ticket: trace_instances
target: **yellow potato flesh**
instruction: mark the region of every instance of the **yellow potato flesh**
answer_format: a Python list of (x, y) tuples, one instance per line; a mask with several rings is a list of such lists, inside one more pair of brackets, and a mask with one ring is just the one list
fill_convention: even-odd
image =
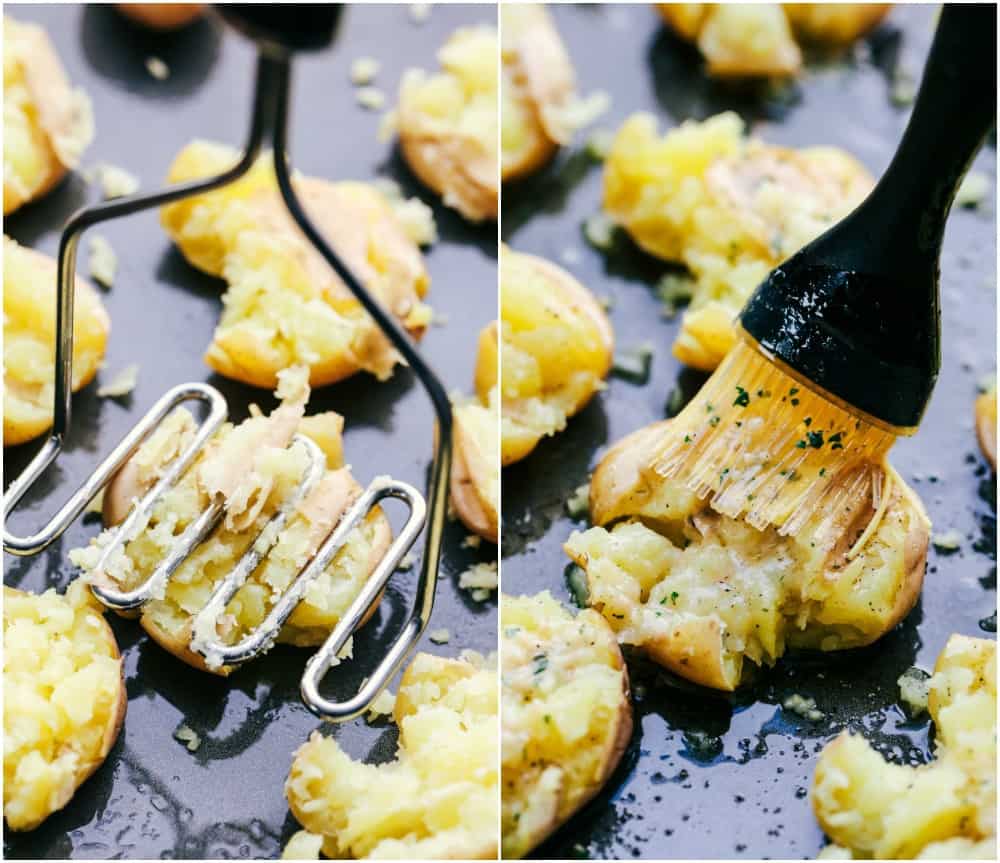
[(4, 587), (4, 817), (10, 830), (32, 830), (50, 814), (66, 805), (81, 782), (103, 761), (116, 736), (124, 706), (124, 686), (117, 646), (96, 601), (82, 581), (73, 583), (64, 597), (51, 590), (39, 596)]
[[(19, 245), (4, 236), (3, 274), (4, 344), (4, 445), (24, 442), (40, 435), (51, 426), (55, 375), (56, 282), (56, 264), (54, 260)], [(76, 392), (93, 379), (103, 359), (110, 327), (109, 318), (94, 288), (81, 279), (76, 279), (75, 292), (73, 368), (72, 388)]]
[(333, 739), (316, 733), (297, 751), (285, 789), (292, 812), (309, 832), (324, 836), (323, 852), (329, 857), (425, 859), (484, 859), (496, 857), (498, 843), (497, 674), (495, 668), (470, 659), (448, 659), (419, 652), (402, 678), (393, 713), (399, 729), (399, 747), (394, 761), (377, 765), (354, 761)]
[(812, 791), (812, 802), (820, 824), (839, 849), (861, 859), (966, 858), (994, 859), (996, 855), (996, 645), (995, 640), (953, 635), (940, 655), (930, 682), (929, 709), (936, 728), (934, 760), (918, 767), (889, 763), (861, 737), (844, 732), (825, 748), (818, 760)]
[[(526, 456), (544, 436), (551, 435), (565, 428), (567, 418), (577, 412), (601, 388), (611, 363), (611, 346), (607, 335), (594, 320), (594, 308), (584, 308), (584, 302), (596, 307), (596, 302), (580, 287), (584, 297), (568, 294), (555, 284), (548, 271), (540, 270), (536, 258), (501, 249), (501, 299), (500, 350), (502, 366), (502, 462), (506, 465)], [(596, 314), (604, 315), (597, 306)]]

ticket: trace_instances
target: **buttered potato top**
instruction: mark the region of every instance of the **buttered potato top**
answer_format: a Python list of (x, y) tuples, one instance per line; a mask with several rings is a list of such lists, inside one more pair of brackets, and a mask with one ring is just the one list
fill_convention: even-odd
[(399, 744), (394, 761), (378, 765), (356, 762), (331, 738), (315, 732), (296, 754), (284, 789), (293, 814), (310, 834), (322, 836), (322, 851), (331, 858), (464, 859), (495, 859), (498, 849), (497, 696), (498, 682), (494, 662), (467, 651), (459, 660), (418, 652), (402, 677), (392, 716), (399, 728)]
[(919, 767), (889, 763), (861, 737), (844, 732), (824, 749), (817, 764), (811, 796), (817, 819), (835, 844), (830, 854), (861, 859), (967, 858), (996, 859), (996, 640), (952, 635), (938, 658), (929, 686), (928, 707), (936, 729), (934, 760)]
[(498, 85), (497, 63), (498, 37), (495, 27), (482, 26), (457, 29), (438, 53), (441, 72), (429, 75), (421, 69), (408, 69), (401, 80), (398, 109), (398, 133), (403, 156), (419, 179), (442, 197), (443, 202), (474, 222), (498, 218), (499, 157), (497, 137)]
[(657, 475), (649, 459), (670, 421), (647, 426), (618, 443), (601, 462), (591, 480), (590, 509), (596, 528), (572, 534), (564, 549), (586, 572), (590, 606), (602, 612), (621, 643), (640, 646), (652, 659), (693, 682), (725, 691), (737, 688), (751, 664), (771, 665), (791, 646), (833, 651), (871, 643), (896, 625), (915, 604), (923, 578), (930, 525), (921, 502), (888, 463), (874, 468), (869, 505), (840, 515), (843, 521), (836, 533), (822, 533), (812, 521), (796, 536), (781, 536), (774, 527), (762, 532), (744, 522), (722, 516), (682, 485)]
[[(400, 356), (328, 264), (294, 224), (278, 193), (271, 155), (261, 156), (248, 174), (224, 188), (165, 206), (161, 212), (162, 225), (191, 265), (228, 282), (221, 319), (205, 356), (206, 363), (223, 375), (266, 389), (276, 386), (278, 372), (294, 365), (308, 365), (311, 386), (329, 385), (364, 369), (382, 380), (389, 378)], [(365, 183), (328, 181), (295, 176), (295, 190), (317, 228), (363, 283), (414, 337), (419, 338), (430, 321), (430, 309), (420, 301), (430, 285), (421, 252), (380, 191)], [(221, 173), (237, 162), (237, 153), (229, 148), (196, 140), (179, 154), (167, 175), (170, 182), (188, 181)]]
[(613, 632), (601, 616), (590, 609), (571, 615), (546, 591), (532, 597), (501, 597), (502, 712), (501, 741), (502, 773), (502, 849), (504, 858), (519, 858), (526, 855), (597, 793), (619, 762), (631, 736), (632, 718), (627, 672)]
[(3, 211), (5, 215), (46, 193), (71, 169), (77, 167), (83, 151), (91, 142), (94, 132), (90, 101), (84, 92), (71, 88), (61, 64), (48, 37), (40, 27), (3, 16), (4, 104), (3, 110), (4, 172)]
[(847, 214), (864, 198), (873, 183), (864, 168), (844, 151), (824, 147), (790, 150), (745, 137), (742, 121), (733, 113), (722, 113), (703, 122), (688, 121), (658, 137), (656, 119), (647, 114), (632, 115), (618, 131), (604, 170), (604, 207), (611, 218), (624, 227), (636, 243), (651, 255), (686, 265), (693, 279), (692, 296), (672, 351), (683, 363), (711, 372), (736, 341), (732, 321), (754, 289), (773, 268)]
[[(5, 235), (3, 249), (3, 343), (4, 377), (3, 438), (5, 446), (19, 444), (41, 435), (51, 427), (55, 380), (55, 358), (57, 271), (56, 261), (43, 254), (21, 246)], [(73, 366), (72, 389), (77, 392), (94, 378), (103, 360), (110, 328), (110, 319), (95, 289), (82, 279), (75, 280)]]
[(500, 255), (501, 315), (498, 337), (503, 371), (501, 385), (501, 455), (504, 466), (526, 457), (543, 437), (562, 431), (568, 418), (580, 410), (602, 386), (612, 364), (613, 334), (609, 320), (592, 294), (564, 270), (536, 256), (518, 253), (502, 246)]
[[(145, 529), (111, 560), (103, 577), (118, 589), (130, 590), (142, 583), (165, 558), (181, 534), (217, 494), (228, 502), (224, 522), (181, 563), (161, 595), (142, 606), (141, 625), (159, 644), (190, 665), (224, 675), (232, 669), (204, 659), (190, 648), (193, 617), (203, 608), (214, 588), (232, 569), (269, 520), (299, 484), (308, 463), (304, 449), (288, 445), (296, 431), (313, 437), (328, 456), (327, 472), (289, 518), (273, 547), (226, 608), (214, 635), (231, 644), (258, 626), (362, 490), (339, 460), (342, 418), (332, 413), (303, 417), (309, 391), (304, 367), (281, 373), (277, 395), (283, 402), (269, 417), (256, 412), (238, 426), (224, 425), (177, 484), (160, 498)], [(312, 583), (279, 634), (278, 641), (304, 646), (321, 644), (356, 596), (391, 541), (390, 524), (378, 508), (356, 529), (325, 571)], [(112, 526), (125, 518), (133, 500), (152, 486), (189, 441), (195, 426), (190, 414), (182, 409), (173, 412), (108, 485), (104, 498), (105, 525)], [(113, 538), (108, 529), (83, 548), (70, 551), (70, 559), (92, 578), (102, 548)]]
[(121, 663), (115, 638), (102, 615), (103, 610), (86, 585), (77, 580), (62, 596), (51, 590), (37, 596), (4, 586), (3, 612), (4, 776), (3, 815), (10, 830), (30, 830), (69, 802), (77, 788), (103, 762), (118, 735), (126, 709), (126, 696)]
[(716, 77), (760, 76), (781, 77), (795, 75), (801, 70), (802, 58), (799, 42), (832, 45), (847, 45), (878, 24), (889, 10), (891, 4), (754, 3), (750, 4), (702, 3), (681, 4), (657, 4), (663, 18), (680, 37), (696, 44), (706, 62), (708, 74)]

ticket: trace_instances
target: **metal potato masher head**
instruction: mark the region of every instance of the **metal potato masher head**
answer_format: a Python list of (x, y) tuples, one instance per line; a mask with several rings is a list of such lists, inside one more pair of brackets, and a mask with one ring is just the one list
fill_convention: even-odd
[[(27, 537), (15, 536), (6, 529), (9, 516), (32, 485), (57, 457), (69, 432), (71, 416), (74, 282), (77, 247), (82, 233), (93, 225), (220, 188), (241, 178), (252, 166), (267, 135), (271, 136), (278, 189), (293, 219), (405, 359), (431, 399), (438, 425), (426, 501), (412, 485), (378, 476), (352, 504), (260, 624), (234, 645), (218, 640), (215, 625), (227, 605), (265, 557), (297, 505), (322, 477), (325, 463), (321, 450), (310, 439), (297, 434), (289, 446), (305, 448), (309, 464), (301, 481), (232, 570), (217, 586), (193, 622), (190, 647), (212, 666), (241, 664), (268, 649), (312, 582), (326, 569), (357, 525), (385, 498), (401, 499), (409, 508), (405, 523), (330, 636), (307, 663), (301, 682), (302, 699), (317, 716), (339, 722), (363, 713), (396, 672), (425, 629), (432, 610), (445, 520), (451, 459), (452, 413), (446, 390), (397, 323), (365, 289), (310, 222), (293, 189), (287, 153), (287, 125), (292, 53), (299, 50), (318, 50), (333, 44), (341, 7), (327, 4), (234, 4), (217, 7), (223, 19), (257, 43), (258, 53), (251, 125), (242, 157), (234, 167), (213, 178), (176, 185), (152, 194), (115, 199), (78, 211), (63, 229), (58, 253), (56, 368), (53, 427), (48, 439), (7, 491), (3, 501), (5, 551), (18, 555), (35, 555), (58, 538), (170, 413), (184, 401), (202, 401), (209, 409), (190, 443), (165, 469), (159, 480), (133, 507), (102, 554), (90, 588), (100, 601), (114, 610), (136, 609), (158, 594), (195, 547), (210, 534), (225, 514), (225, 500), (216, 497), (181, 535), (165, 559), (141, 585), (124, 593), (99, 576), (107, 560), (140, 532), (155, 504), (182, 476), (228, 416), (223, 395), (206, 383), (186, 383), (167, 391), (42, 529)], [(347, 701), (332, 701), (319, 694), (322, 680), (427, 522), (427, 531), (414, 604), (403, 628), (357, 693)]]

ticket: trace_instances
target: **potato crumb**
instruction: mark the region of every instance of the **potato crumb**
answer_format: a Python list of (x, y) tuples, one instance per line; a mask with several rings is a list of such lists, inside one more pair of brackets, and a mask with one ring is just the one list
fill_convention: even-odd
[[(459, 575), (459, 588), (472, 590), (473, 599), (480, 601), (488, 597), (490, 591), (496, 590), (498, 586), (498, 576), (497, 561), (476, 564)], [(477, 596), (477, 592), (485, 594), (485, 596)]]
[(89, 241), (89, 273), (92, 278), (106, 288), (112, 287), (117, 270), (117, 257), (109, 242), (103, 235), (93, 234)]
[(931, 541), (935, 549), (941, 552), (952, 553), (960, 549), (962, 541), (962, 536), (960, 532), (954, 529), (943, 532), (934, 534)]
[(357, 59), (351, 64), (350, 71), (350, 79), (353, 84), (357, 86), (370, 84), (374, 79), (379, 71), (380, 65), (377, 60), (370, 57), (362, 57)]
[(825, 715), (822, 711), (818, 710), (814, 699), (803, 696), (799, 694), (792, 694), (784, 699), (782, 703), (783, 708), (811, 721), (818, 721), (823, 719)]
[(398, 112), (394, 109), (382, 114), (376, 134), (377, 140), (381, 143), (387, 143), (396, 137), (398, 130)]
[(406, 553), (400, 561), (396, 568), (399, 571), (405, 572), (406, 571), (412, 570), (416, 563), (416, 559), (412, 553)]
[(970, 171), (963, 179), (955, 196), (955, 204), (959, 206), (972, 209), (977, 208), (987, 199), (989, 188), (989, 178), (983, 173), (976, 171)]
[(600, 161), (604, 161), (610, 152), (614, 139), (614, 132), (605, 128), (601, 128), (593, 131), (588, 138), (586, 145), (586, 152), (594, 159)]
[(350, 636), (337, 654), (337, 659), (342, 660), (348, 660), (353, 659), (353, 636)]
[(173, 735), (175, 739), (184, 744), (189, 751), (194, 752), (200, 747), (202, 740), (199, 734), (183, 722), (175, 731)]
[(101, 386), (97, 389), (97, 396), (104, 398), (115, 398), (127, 396), (136, 388), (139, 369), (138, 364), (129, 364), (119, 371), (108, 383)]
[(133, 175), (124, 169), (110, 163), (98, 163), (87, 175), (88, 182), (95, 180), (100, 184), (103, 196), (106, 200), (135, 194), (139, 187), (139, 180)]
[(476, 602), (484, 602), (488, 600), (490, 596), (490, 591), (485, 589), (473, 589), (470, 594), (471, 598)]
[(674, 317), (680, 307), (688, 305), (694, 294), (696, 284), (690, 276), (676, 273), (666, 273), (656, 284), (656, 292), (662, 304), (662, 315), (666, 318), (670, 319)]
[(291, 836), (282, 852), (281, 859), (292, 860), (307, 860), (320, 859), (323, 842), (323, 836), (306, 830), (300, 830)]
[(431, 4), (424, 2), (410, 3), (409, 12), (411, 21), (417, 24), (422, 24), (429, 18), (431, 10)]
[(371, 86), (359, 87), (355, 92), (356, 101), (359, 105), (367, 110), (377, 111), (382, 109), (385, 104), (385, 94), (378, 88)]
[(477, 549), (481, 546), (482, 538), (475, 534), (469, 534), (462, 540), (461, 547), (464, 548)]
[(441, 645), (446, 644), (450, 641), (450, 631), (446, 628), (441, 628), (431, 631), (429, 634), (429, 640), (435, 644)]
[(566, 510), (572, 519), (577, 519), (586, 517), (589, 512), (589, 496), (590, 486), (589, 481), (577, 487), (574, 492), (566, 501)]
[(103, 508), (104, 494), (105, 490), (101, 489), (88, 503), (84, 510), (84, 514), (102, 514)]
[(395, 707), (396, 695), (387, 689), (385, 689), (373, 700), (366, 714), (366, 719), (369, 723), (377, 720), (382, 716), (391, 716)]
[(145, 67), (150, 76), (157, 80), (166, 80), (170, 74), (169, 66), (160, 58), (155, 56), (148, 56), (145, 61)]
[(896, 680), (900, 690), (900, 697), (911, 716), (918, 716), (928, 710), (929, 685), (930, 675), (922, 669), (915, 667), (910, 667)]
[(612, 246), (617, 226), (604, 212), (591, 215), (583, 224), (583, 233), (588, 242), (596, 248), (605, 251)]
[(624, 349), (614, 355), (612, 369), (612, 373), (633, 383), (643, 385), (647, 383), (650, 375), (654, 348), (650, 343), (644, 342), (630, 349)]
[(432, 208), (416, 197), (405, 199), (401, 196), (395, 199), (389, 198), (390, 205), (405, 234), (415, 243), (423, 248), (429, 246), (437, 241), (438, 237), (437, 229)]

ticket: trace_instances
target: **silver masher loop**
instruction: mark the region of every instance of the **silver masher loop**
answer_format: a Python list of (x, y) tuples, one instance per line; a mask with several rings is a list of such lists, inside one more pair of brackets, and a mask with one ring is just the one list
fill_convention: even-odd
[[(133, 454), (171, 410), (187, 400), (195, 399), (209, 403), (209, 414), (201, 423), (193, 441), (175, 461), (154, 488), (144, 499), (155, 497), (159, 490), (172, 484), (194, 458), (201, 447), (226, 419), (227, 404), (219, 392), (207, 384), (187, 383), (175, 387), (162, 396), (43, 528), (33, 535), (20, 537), (8, 532), (7, 525), (10, 514), (26, 492), (61, 450), (61, 437), (51, 436), (22, 474), (13, 482), (3, 499), (4, 550), (19, 555), (30, 555), (42, 550), (58, 538)], [(134, 523), (135, 509), (123, 526)]]

